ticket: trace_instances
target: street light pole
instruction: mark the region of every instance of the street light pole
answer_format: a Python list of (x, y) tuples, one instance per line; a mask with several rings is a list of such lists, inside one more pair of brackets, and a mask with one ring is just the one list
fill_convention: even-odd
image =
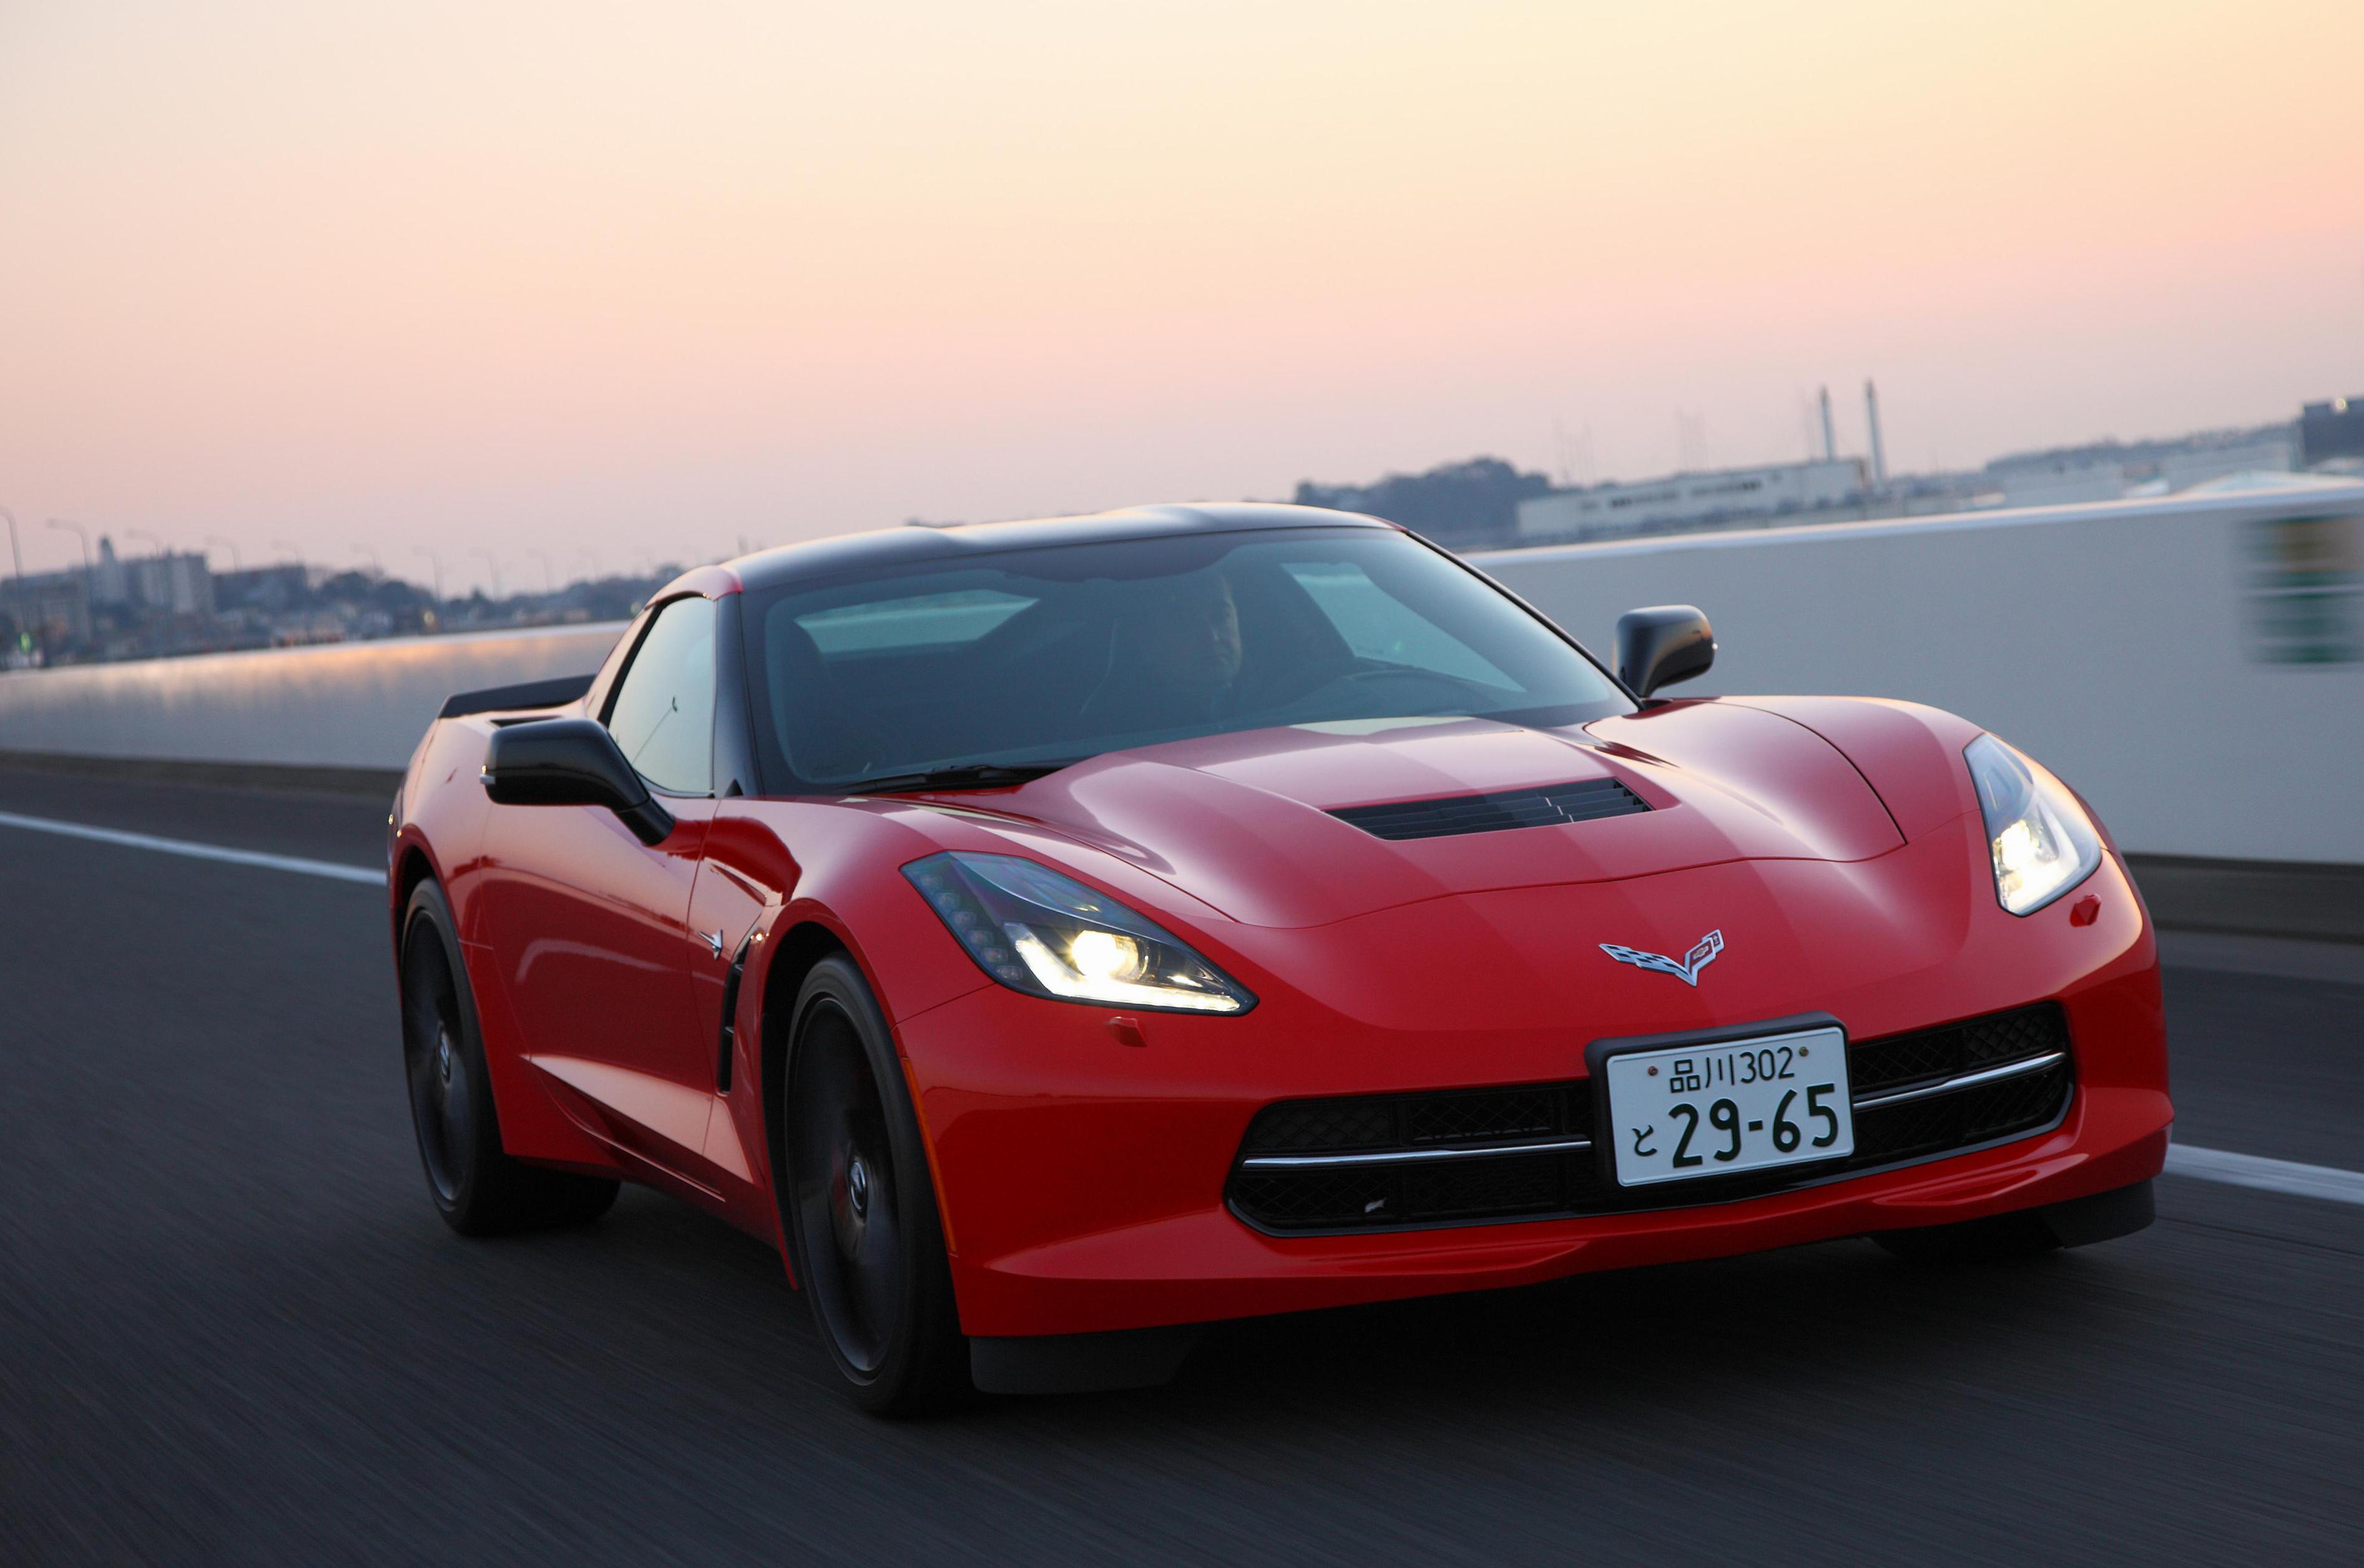
[(367, 558), (379, 576), (385, 576), (382, 561), (374, 549), (360, 543), (354, 543), (350, 547), (353, 552)]
[(85, 571), (86, 585), (95, 569), (92, 561), (88, 531), (83, 525), (69, 520), (54, 517), (47, 520), (47, 527), (73, 531), (80, 538)]
[(208, 545), (219, 544), (231, 555), (234, 573), (243, 573), (242, 559), (239, 547), (225, 536), (206, 536), (205, 542)]
[(539, 558), (544, 568), (546, 595), (555, 595), (554, 574), (550, 555), (546, 550), (533, 549), (527, 552)]
[[(24, 582), (17, 521), (12, 511), (0, 506), (0, 517), (6, 517), (9, 530), (16, 584), (16, 611), (12, 620), (27, 612), (28, 595)], [(19, 638), (23, 637), (23, 628), (20, 621), (17, 628)]]
[(413, 547), (414, 552), (424, 555), (429, 560), (433, 573), (434, 595), (439, 611), (444, 600), (442, 570), (439, 554), (428, 547), (420, 545)]
[(95, 632), (95, 574), (87, 529), (78, 523), (55, 517), (47, 520), (47, 527), (73, 531), (80, 538), (84, 564), (85, 619)]
[(498, 602), (502, 597), (499, 568), (497, 555), (489, 549), (477, 548), (471, 550), (470, 554), (483, 558), (487, 562), (490, 570), (494, 601)]

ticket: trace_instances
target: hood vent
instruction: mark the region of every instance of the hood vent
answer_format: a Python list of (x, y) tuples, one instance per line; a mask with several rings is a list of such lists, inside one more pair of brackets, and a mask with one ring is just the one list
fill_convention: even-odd
[(1328, 814), (1384, 840), (1404, 840), (1579, 822), (1649, 810), (1648, 806), (1617, 779), (1597, 779), (1533, 789), (1342, 808)]

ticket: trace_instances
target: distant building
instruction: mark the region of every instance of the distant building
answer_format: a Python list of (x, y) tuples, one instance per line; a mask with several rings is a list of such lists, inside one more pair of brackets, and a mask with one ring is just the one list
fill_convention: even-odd
[(2364, 460), (2364, 395), (2303, 405), (2299, 425), (2300, 465), (2312, 468), (2337, 459)]
[(109, 538), (101, 537), (91, 597), (102, 606), (129, 606), (175, 616), (210, 617), (216, 610), (212, 577), (204, 554), (194, 552), (177, 552), (124, 559), (117, 555)]
[(1365, 513), (1396, 522), (1450, 547), (1462, 548), (1506, 541), (1515, 534), (1515, 508), (1523, 501), (1550, 492), (1550, 480), (1542, 473), (1521, 471), (1501, 459), (1482, 457), (1439, 466), (1417, 474), (1391, 474), (1373, 484), (1361, 485), (1299, 482), (1293, 498), (1296, 504)]
[(2035, 506), (2114, 500), (2132, 495), (2165, 495), (2237, 473), (2284, 473), (2299, 467), (2296, 428), (2287, 424), (2246, 430), (2210, 432), (2174, 439), (2129, 443), (2113, 441), (2001, 457), (1987, 464), (1985, 473), (2002, 506)]
[(1842, 457), (1795, 463), (1676, 474), (1645, 482), (1605, 484), (1555, 491), (1517, 504), (1517, 533), (1522, 540), (1612, 537), (1726, 520), (1806, 520), (1864, 501), (1869, 480), (1862, 461)]
[(251, 610), (261, 612), (281, 612), (305, 603), (311, 593), (307, 570), (298, 563), (280, 563), (213, 574), (213, 591), (218, 611)]
[(89, 583), (84, 571), (77, 567), (70, 571), (0, 578), (0, 608), (39, 644), (50, 647), (87, 642), (93, 632)]

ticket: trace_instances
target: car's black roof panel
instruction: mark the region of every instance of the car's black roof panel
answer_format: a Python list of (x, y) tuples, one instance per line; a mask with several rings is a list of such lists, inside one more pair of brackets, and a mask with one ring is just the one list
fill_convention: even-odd
[(746, 587), (760, 590), (851, 572), (1059, 545), (1112, 542), (1133, 539), (1325, 526), (1391, 529), (1395, 525), (1357, 514), (1279, 504), (1228, 503), (1152, 506), (1073, 517), (938, 527), (906, 527), (831, 538), (764, 551), (730, 563)]

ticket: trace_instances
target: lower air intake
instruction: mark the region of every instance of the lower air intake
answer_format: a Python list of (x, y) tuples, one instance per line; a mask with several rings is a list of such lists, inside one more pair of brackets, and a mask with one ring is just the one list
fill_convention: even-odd
[(2047, 1129), (2064, 1118), (2075, 1085), (2065, 1013), (2049, 1002), (1930, 1029), (1850, 1043), (1848, 1054), (1857, 1148), (1845, 1160), (1683, 1183), (1678, 1187), (1620, 1188), (1593, 1148), (1590, 1081), (1285, 1102), (1265, 1107), (1250, 1124), (1226, 1191), (1233, 1213), (1264, 1231), (1324, 1233), (1622, 1212), (1746, 1198), (1861, 1172), (1922, 1162)]

